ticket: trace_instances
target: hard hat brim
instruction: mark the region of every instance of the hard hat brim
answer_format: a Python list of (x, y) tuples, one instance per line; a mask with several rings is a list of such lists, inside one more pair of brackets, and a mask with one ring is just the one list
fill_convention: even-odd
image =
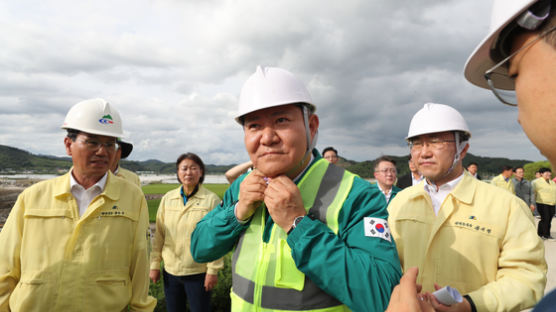
[(118, 144), (120, 145), (121, 151), (121, 159), (124, 159), (128, 157), (131, 153), (133, 149), (133, 145), (130, 143), (120, 140), (118, 140)]
[[(491, 30), (489, 34), (482, 40), (471, 54), (466, 62), (464, 69), (464, 75), (467, 80), (478, 87), (488, 89), (489, 87), (485, 78), (484, 77), (484, 73), (498, 63), (501, 60), (493, 60), (490, 53), (492, 46), (498, 39), (501, 32), (522, 13), (538, 0), (531, 0), (523, 3), (522, 7), (513, 14), (502, 23)], [(514, 81), (508, 78), (509, 79), (499, 79), (498, 83), (503, 89), (514, 90)]]

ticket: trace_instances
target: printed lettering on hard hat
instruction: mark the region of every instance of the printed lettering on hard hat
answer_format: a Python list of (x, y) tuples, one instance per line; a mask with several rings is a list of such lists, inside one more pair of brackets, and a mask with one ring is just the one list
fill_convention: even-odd
[(391, 242), (391, 235), (389, 227), (387, 222), (385, 219), (370, 217), (364, 217), (364, 235), (370, 237), (378, 237)]
[(99, 119), (99, 123), (104, 124), (112, 124), (114, 123), (111, 115), (109, 114), (103, 116), (101, 117), (103, 118)]

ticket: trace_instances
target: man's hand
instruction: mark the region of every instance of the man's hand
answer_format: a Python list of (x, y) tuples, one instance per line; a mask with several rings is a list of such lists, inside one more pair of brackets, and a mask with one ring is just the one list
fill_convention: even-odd
[(421, 285), (416, 284), (418, 269), (416, 266), (408, 269), (401, 279), (399, 283), (394, 289), (386, 312), (430, 312), (434, 310), (427, 297), (419, 294), (421, 289)]
[(306, 213), (300, 191), (295, 183), (290, 178), (285, 175), (281, 175), (269, 180), (269, 183), (264, 193), (264, 201), (272, 218), (275, 223), (287, 232), (288, 232), (296, 217), (306, 215)]
[(151, 269), (149, 273), (149, 277), (152, 281), (153, 283), (157, 283), (160, 277), (160, 270), (152, 269)]
[[(437, 300), (435, 296), (430, 293), (427, 293), (426, 295), (430, 301), (435, 311), (450, 312), (471, 312), (471, 306), (469, 302), (468, 302), (466, 298), (463, 298), (463, 301), (459, 303), (451, 305), (452, 306), (447, 306), (441, 303)], [(435, 286), (435, 290), (438, 290), (442, 288), (442, 287), (435, 283), (434, 288)]]
[(535, 210), (535, 205), (531, 204), (530, 207), (531, 211), (534, 212)]
[(240, 184), (240, 188), (239, 201), (236, 210), (236, 218), (239, 220), (245, 220), (249, 219), (264, 200), (264, 193), (267, 187), (264, 175), (255, 168)]
[(205, 276), (204, 287), (207, 292), (211, 290), (217, 285), (218, 279), (216, 274), (208, 274), (208, 272)]

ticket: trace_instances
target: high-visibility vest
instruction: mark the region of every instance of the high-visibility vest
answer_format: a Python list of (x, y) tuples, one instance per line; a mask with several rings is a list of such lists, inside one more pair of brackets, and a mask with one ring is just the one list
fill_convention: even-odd
[[(349, 311), (349, 309), (334, 297), (326, 293), (313, 283), (305, 274), (298, 270), (291, 255), (291, 250), (287, 242), (287, 233), (278, 226), (273, 226), (268, 241), (264, 243), (263, 236), (266, 218), (266, 213), (264, 207), (259, 207), (252, 217), (250, 225), (241, 235), (232, 258), (232, 311), (271, 311), (275, 310), (286, 311)], [(298, 185), (308, 215), (323, 222), (336, 234), (338, 233), (338, 215), (352, 186), (355, 175), (335, 165), (331, 165), (324, 159), (320, 159), (312, 165)]]

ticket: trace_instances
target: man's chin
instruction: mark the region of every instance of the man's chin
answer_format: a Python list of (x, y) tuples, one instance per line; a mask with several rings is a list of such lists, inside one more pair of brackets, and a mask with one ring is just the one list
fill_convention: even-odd
[(257, 168), (263, 175), (267, 177), (272, 178), (285, 174), (287, 172), (287, 168), (286, 168), (282, 166), (263, 166), (261, 167), (257, 167)]

